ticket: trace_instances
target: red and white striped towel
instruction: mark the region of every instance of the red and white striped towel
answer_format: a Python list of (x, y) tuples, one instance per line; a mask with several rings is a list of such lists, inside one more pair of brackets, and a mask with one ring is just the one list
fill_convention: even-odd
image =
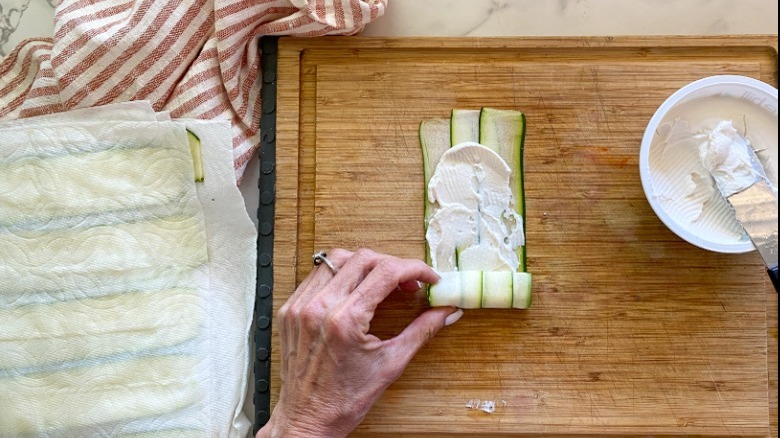
[(388, 0), (61, 0), (55, 9), (54, 38), (25, 40), (0, 62), (0, 120), (16, 119), (123, 101), (148, 100), (156, 110), (169, 110), (172, 117), (205, 119), (228, 118), (232, 121), (235, 172), (239, 180), (259, 141), (260, 94), (258, 38), (265, 35), (313, 36), (354, 34), (383, 13)]

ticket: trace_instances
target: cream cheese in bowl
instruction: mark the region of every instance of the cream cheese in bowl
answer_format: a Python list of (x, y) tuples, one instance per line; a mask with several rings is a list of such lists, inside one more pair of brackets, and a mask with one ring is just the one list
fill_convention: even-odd
[(737, 154), (744, 145), (733, 143), (744, 137), (749, 142), (773, 187), (777, 189), (778, 138), (777, 89), (757, 80), (740, 76), (714, 76), (694, 82), (680, 89), (664, 102), (650, 121), (644, 135), (640, 155), (640, 174), (647, 199), (660, 219), (676, 234), (694, 245), (717, 252), (740, 253), (752, 251), (754, 247), (735, 218), (733, 211), (718, 189), (710, 172), (714, 165), (728, 174), (718, 180), (733, 182), (735, 190), (753, 177), (751, 167)]
[[(758, 159), (750, 142), (733, 126), (733, 121), (725, 120), (718, 123), (706, 137), (699, 147), (699, 153), (702, 165), (711, 174), (720, 193), (725, 197), (729, 197), (746, 189), (757, 182), (768, 179), (764, 174), (763, 166)], [(772, 186), (776, 191), (776, 185)], [(765, 164), (770, 165), (771, 161)]]

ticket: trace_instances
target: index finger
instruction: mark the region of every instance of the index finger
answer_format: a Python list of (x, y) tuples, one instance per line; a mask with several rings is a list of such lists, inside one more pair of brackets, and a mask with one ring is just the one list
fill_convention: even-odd
[(430, 267), (422, 261), (414, 259), (402, 259), (390, 256), (384, 256), (376, 259), (370, 271), (352, 293), (345, 304), (353, 308), (360, 309), (372, 316), (377, 306), (392, 292), (400, 285), (415, 282), (434, 283), (438, 281), (439, 275)]

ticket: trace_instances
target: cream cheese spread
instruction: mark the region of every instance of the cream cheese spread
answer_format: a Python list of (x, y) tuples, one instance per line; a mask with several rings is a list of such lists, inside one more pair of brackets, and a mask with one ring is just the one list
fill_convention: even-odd
[(511, 169), (499, 155), (487, 147), (474, 142), (465, 142), (454, 146), (443, 154), (429, 183), (427, 197), (437, 207), (429, 222), (426, 237), (430, 250), (432, 267), (442, 272), (459, 270), (481, 270), (486, 271), (517, 270), (520, 262), (515, 250), (524, 244), (522, 217), (515, 211), (515, 201), (509, 184)]
[(746, 189), (755, 183), (766, 178), (749, 141), (738, 132), (734, 127), (731, 120), (722, 120), (709, 133), (699, 147), (699, 154), (703, 166), (712, 176), (718, 189), (723, 196), (727, 198)]
[[(741, 87), (729, 83), (696, 93), (674, 104), (655, 127), (649, 147), (640, 153), (642, 181), (649, 201), (659, 216), (672, 230), (693, 244), (720, 252), (748, 252), (753, 250), (753, 245), (736, 218), (734, 211), (717, 186), (715, 179), (702, 160), (701, 152), (705, 152), (705, 158), (722, 162), (707, 165), (729, 173), (736, 173), (738, 177), (723, 187), (727, 194), (750, 180), (749, 169), (736, 158), (717, 154), (719, 144), (725, 151), (737, 134), (747, 139), (757, 160), (774, 190), (778, 188), (778, 127), (776, 91), (768, 87)], [(710, 142), (714, 150), (702, 151), (704, 147), (710, 148)]]

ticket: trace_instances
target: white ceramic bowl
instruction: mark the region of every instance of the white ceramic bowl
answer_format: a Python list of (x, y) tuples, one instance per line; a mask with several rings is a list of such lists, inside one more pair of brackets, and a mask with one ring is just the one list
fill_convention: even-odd
[(657, 110), (648, 124), (642, 140), (640, 152), (640, 175), (645, 194), (652, 208), (665, 225), (681, 238), (694, 245), (708, 250), (725, 253), (742, 253), (753, 251), (754, 247), (737, 222), (727, 202), (716, 190), (709, 175), (700, 164), (698, 156), (698, 145), (705, 140), (700, 137), (720, 120), (732, 120), (734, 127), (750, 140), (771, 181), (777, 188), (778, 138), (778, 90), (762, 81), (742, 76), (722, 75), (704, 78), (688, 84), (671, 95)]

